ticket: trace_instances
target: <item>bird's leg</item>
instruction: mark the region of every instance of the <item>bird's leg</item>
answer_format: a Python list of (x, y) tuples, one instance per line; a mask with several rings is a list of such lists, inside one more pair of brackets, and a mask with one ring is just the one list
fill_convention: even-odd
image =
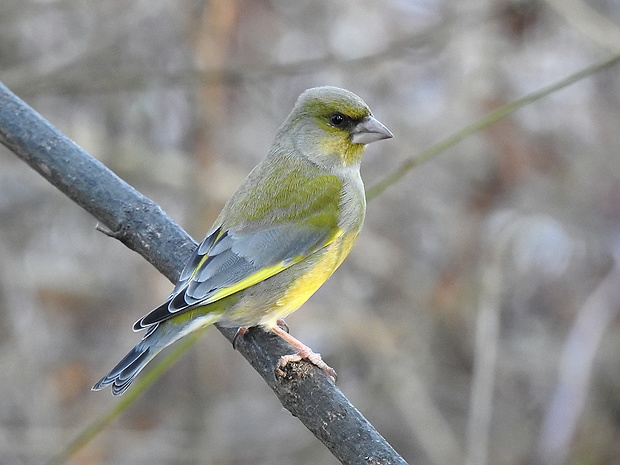
[(276, 372), (283, 377), (285, 374), (282, 368), (291, 362), (296, 362), (305, 359), (307, 360), (319, 368), (335, 383), (337, 376), (336, 372), (323, 361), (319, 353), (315, 353), (307, 346), (289, 334), (280, 327), (276, 326), (270, 330), (276, 334), (291, 345), (298, 351), (294, 354), (283, 355), (279, 360), (276, 368)]
[[(233, 349), (237, 350), (237, 345), (239, 338), (244, 336), (251, 327), (239, 327), (233, 338), (232, 343)], [(282, 328), (287, 333), (289, 332), (289, 328), (286, 322), (282, 319), (278, 319), (276, 323), (278, 327)]]
[[(232, 343), (233, 349), (237, 350), (236, 349), (236, 346), (238, 341), (240, 337), (242, 337), (246, 334), (250, 327), (239, 327), (236, 333), (233, 338)], [(276, 323), (278, 327), (279, 327), (287, 333), (289, 332), (289, 328), (286, 322), (282, 319), (278, 319)]]
[(237, 350), (236, 349), (237, 342), (240, 337), (241, 337), (248, 331), (249, 327), (239, 327), (236, 333), (233, 338), (232, 343), (233, 349)]

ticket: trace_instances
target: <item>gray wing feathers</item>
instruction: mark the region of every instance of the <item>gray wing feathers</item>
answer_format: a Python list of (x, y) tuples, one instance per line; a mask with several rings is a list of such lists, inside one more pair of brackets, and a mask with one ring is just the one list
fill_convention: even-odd
[[(246, 234), (227, 231), (222, 234), (219, 228), (212, 232), (199, 246), (182, 272), (178, 283), (168, 301), (145, 316), (134, 325), (134, 329), (141, 329), (163, 321), (183, 311), (199, 306), (220, 290), (238, 283), (259, 271), (280, 264), (286, 268), (298, 258), (306, 256), (323, 247), (329, 239), (331, 230), (319, 228), (307, 228), (302, 230), (296, 225), (288, 224)], [(196, 273), (196, 268), (200, 263), (200, 268)]]
[(273, 266), (283, 263), (284, 267), (289, 264), (298, 256), (307, 255), (312, 249), (322, 246), (327, 239), (327, 234), (322, 234), (318, 231), (309, 232), (300, 235), (294, 226), (273, 228), (245, 236), (235, 236), (228, 233), (208, 251), (209, 257), (187, 287), (185, 297), (187, 304), (192, 305), (208, 298), (219, 290), (239, 282), (264, 268)]
[(185, 292), (185, 299), (190, 305), (209, 298), (214, 293), (222, 288), (230, 286), (253, 274), (257, 269), (253, 263), (235, 253), (230, 249), (214, 256), (210, 256), (205, 265), (188, 285)]

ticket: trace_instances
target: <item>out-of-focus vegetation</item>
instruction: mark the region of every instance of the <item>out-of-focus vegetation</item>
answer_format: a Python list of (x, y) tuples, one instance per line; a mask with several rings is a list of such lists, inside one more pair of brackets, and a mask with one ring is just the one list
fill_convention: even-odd
[[(616, 66), (537, 102), (422, 165), (369, 204), (365, 229), (351, 256), (327, 284), (288, 322), (293, 334), (317, 350), (339, 373), (339, 387), (411, 464), (620, 464), (620, 257), (620, 74)], [(0, 7), (0, 79), (76, 142), (157, 203), (199, 240), (243, 176), (266, 154), (276, 130), (303, 89), (318, 85), (339, 85), (360, 94), (395, 135), (395, 140), (369, 147), (362, 171), (367, 185), (377, 182), (407, 159), (489, 111), (593, 63), (620, 46), (620, 3), (602, 0), (460, 1), (227, 1), (11, 0)], [(108, 392), (92, 393), (89, 387), (115, 364), (138, 339), (130, 324), (165, 298), (172, 286), (138, 256), (95, 230), (95, 221), (4, 148), (0, 149), (0, 464), (39, 464), (61, 450), (78, 431), (116, 402)], [(298, 464), (335, 463), (329, 452), (286, 411), (225, 339), (213, 330), (116, 422), (73, 459), (88, 464)]]

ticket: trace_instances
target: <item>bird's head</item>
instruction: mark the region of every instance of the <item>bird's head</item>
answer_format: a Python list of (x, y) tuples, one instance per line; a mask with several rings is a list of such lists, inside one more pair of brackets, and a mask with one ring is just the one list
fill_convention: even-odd
[(308, 89), (300, 95), (294, 108), (280, 130), (289, 134), (297, 149), (313, 162), (325, 166), (341, 166), (359, 165), (366, 145), (373, 142), (394, 137), (392, 133), (373, 116), (369, 108), (361, 98), (349, 91), (335, 87), (326, 86)]

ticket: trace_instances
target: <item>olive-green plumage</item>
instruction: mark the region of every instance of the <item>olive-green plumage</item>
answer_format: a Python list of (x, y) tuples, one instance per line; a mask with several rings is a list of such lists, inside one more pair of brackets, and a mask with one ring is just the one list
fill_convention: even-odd
[(167, 301), (136, 322), (134, 330), (148, 329), (146, 335), (116, 367), (92, 388), (97, 390), (111, 384), (114, 395), (122, 394), (142, 368), (162, 349), (192, 331), (214, 323), (237, 327), (261, 326), (267, 330), (274, 329), (278, 320), (293, 312), (307, 300), (337, 268), (349, 252), (362, 226), (365, 212), (365, 196), (360, 174), (360, 162), (366, 144), (391, 137), (391, 133), (373, 117), (367, 105), (353, 93), (334, 87), (320, 87), (304, 91), (277, 133), (274, 143), (266, 158), (256, 166), (232, 196), (185, 267), (174, 290)]

